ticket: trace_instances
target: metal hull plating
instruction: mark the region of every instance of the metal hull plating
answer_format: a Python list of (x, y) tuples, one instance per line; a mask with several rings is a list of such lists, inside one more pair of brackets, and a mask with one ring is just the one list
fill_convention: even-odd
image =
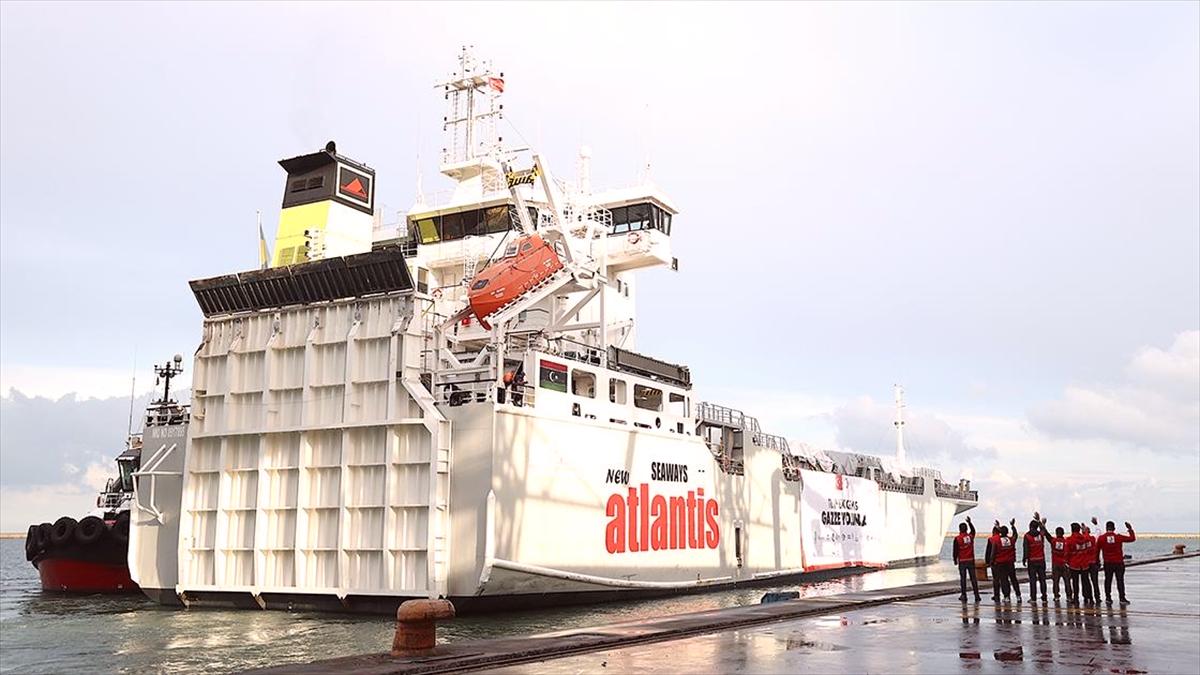
[(92, 560), (63, 557), (49, 557), (37, 561), (42, 590), (71, 593), (104, 593), (109, 594), (136, 593), (139, 589), (130, 577), (129, 567), (123, 563), (111, 563)]
[[(455, 596), (628, 591), (684, 591), (777, 579), (836, 569), (878, 567), (936, 558), (958, 502), (933, 496), (931, 481), (923, 494), (879, 491), (870, 510), (882, 516), (880, 549), (867, 561), (847, 547), (811, 561), (820, 531), (801, 522), (803, 482), (784, 480), (778, 451), (754, 446), (746, 447), (745, 476), (726, 474), (699, 437), (656, 430), (613, 428), (612, 424), (575, 418), (542, 417), (519, 407), (462, 406), (447, 413), (455, 428), (456, 452), (451, 486), (453, 555), (450, 570), (450, 594)], [(704, 526), (705, 542), (689, 541), (689, 534), (701, 535), (694, 520), (680, 524), (654, 507), (657, 498), (687, 500), (689, 493), (717, 506)], [(656, 467), (686, 466), (686, 479), (680, 471), (656, 481)], [(624, 529), (623, 548), (610, 540), (615, 529)], [(632, 516), (629, 504), (631, 491), (638, 504)], [(642, 495), (650, 496), (650, 509), (641, 508)], [(614, 495), (626, 506), (616, 515)], [(845, 482), (868, 480), (845, 476)]]

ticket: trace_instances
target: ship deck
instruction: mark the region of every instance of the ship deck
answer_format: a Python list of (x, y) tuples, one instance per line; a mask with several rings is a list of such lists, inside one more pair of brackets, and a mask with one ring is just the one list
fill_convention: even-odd
[(463, 642), (443, 645), (421, 657), (395, 658), (382, 653), (271, 669), (291, 673), (443, 673), (447, 672), (532, 673), (623, 672), (649, 673), (886, 672), (1065, 672), (1128, 673), (1193, 671), (1200, 660), (1200, 557), (1193, 553), (1132, 562), (1125, 579), (1132, 605), (1074, 608), (1053, 602), (993, 605), (986, 594), (982, 604), (957, 602), (958, 582), (943, 582), (679, 615), (528, 637)]

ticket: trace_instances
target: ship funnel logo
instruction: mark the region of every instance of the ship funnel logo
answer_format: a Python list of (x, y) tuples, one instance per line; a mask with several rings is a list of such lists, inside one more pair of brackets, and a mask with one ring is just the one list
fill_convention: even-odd
[(367, 195), (362, 183), (359, 178), (355, 177), (347, 184), (340, 187), (342, 191), (357, 197), (365, 199)]
[(360, 202), (369, 203), (370, 199), (371, 178), (341, 166), (339, 174), (338, 186), (338, 190), (341, 195), (348, 197)]

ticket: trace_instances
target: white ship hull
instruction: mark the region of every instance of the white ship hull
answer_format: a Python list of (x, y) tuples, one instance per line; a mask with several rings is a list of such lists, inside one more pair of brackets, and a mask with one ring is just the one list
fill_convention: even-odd
[[(686, 590), (852, 567), (882, 567), (936, 558), (959, 501), (935, 497), (931, 480), (924, 495), (882, 491), (873, 480), (843, 476), (843, 491), (825, 489), (833, 475), (803, 470), (800, 481), (783, 480), (779, 451), (747, 446), (744, 476), (725, 474), (699, 437), (654, 430), (620, 430), (598, 421), (547, 418), (507, 405), (495, 410), (464, 406), (451, 412), (455, 430), (456, 466), (451, 492), (454, 557), (450, 570), (450, 596), (462, 596), (627, 590)], [(704, 501), (717, 507), (705, 517), (707, 542), (671, 547), (671, 536), (687, 538), (686, 526), (652, 508), (654, 499), (702, 494)], [(819, 511), (802, 507), (806, 490), (809, 502), (855, 496), (866, 527), (822, 526)], [(624, 505), (624, 550), (613, 551), (609, 539), (616, 514), (606, 507), (615, 494)], [(685, 480), (653, 480), (653, 465), (687, 467)], [(660, 550), (654, 535), (661, 516), (667, 547)], [(637, 517), (629, 524), (629, 491), (638, 499)], [(642, 494), (651, 496), (651, 509), (641, 509)], [(844, 534), (846, 541), (828, 541)]]

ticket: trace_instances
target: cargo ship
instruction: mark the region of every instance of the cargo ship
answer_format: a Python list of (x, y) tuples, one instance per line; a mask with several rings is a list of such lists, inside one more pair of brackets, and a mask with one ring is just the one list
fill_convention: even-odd
[[(143, 592), (166, 604), (390, 612), (405, 598), (450, 598), (463, 611), (694, 592), (935, 560), (953, 516), (978, 504), (967, 480), (944, 480), (936, 469), (913, 467), (904, 460), (902, 407), (897, 406), (897, 457), (819, 451), (765, 431), (752, 414), (696, 397), (692, 369), (637, 343), (637, 274), (651, 268), (679, 269), (671, 250), (679, 212), (667, 194), (648, 178), (622, 189), (593, 189), (590, 178), (591, 150), (581, 150), (574, 180), (559, 180), (535, 149), (506, 146), (497, 130), (503, 114), (504, 75), (464, 50), (454, 73), (436, 89), (448, 105), (441, 170), (453, 187), (441, 201), (416, 194), (414, 205), (394, 228), (383, 226), (375, 205), (375, 171), (329, 144), (322, 150), (279, 162), (287, 175), (274, 251), (260, 269), (190, 281), (204, 321), (194, 360), (191, 419), (185, 444), (162, 465), (157, 480), (138, 483), (133, 527), (130, 566)], [(691, 341), (716, 339), (694, 327), (679, 327)]]
[[(182, 357), (177, 355), (174, 361), (154, 368), (163, 386), (163, 395), (146, 408), (142, 433), (128, 433), (125, 450), (115, 459), (119, 475), (108, 480), (97, 498), (95, 509), (80, 520), (65, 515), (54, 522), (29, 526), (25, 545), (26, 558), (38, 571), (43, 591), (80, 594), (105, 593), (136, 593), (139, 589), (131, 577), (128, 556), (131, 531), (131, 514), (137, 472), (143, 468), (143, 451), (149, 442), (152, 451), (143, 470), (152, 473), (165, 447), (158, 446), (160, 441), (182, 442), (186, 434), (187, 408), (171, 398), (169, 381), (182, 371)], [(132, 428), (132, 400), (130, 415)]]

